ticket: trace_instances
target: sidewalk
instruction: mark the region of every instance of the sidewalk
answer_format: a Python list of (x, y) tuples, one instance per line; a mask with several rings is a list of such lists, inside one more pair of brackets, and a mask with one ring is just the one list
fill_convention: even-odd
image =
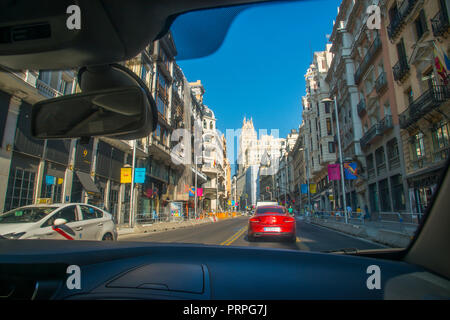
[(359, 219), (350, 219), (346, 225), (342, 217), (338, 222), (337, 220), (328, 218), (308, 217), (304, 221), (314, 224), (329, 228), (338, 231), (369, 240), (393, 247), (407, 247), (413, 237), (418, 225), (404, 223), (372, 221), (364, 221), (364, 223)]
[[(196, 225), (206, 224), (213, 223), (220, 221), (216, 218), (211, 217), (207, 217), (202, 219), (192, 219), (184, 221), (160, 222), (155, 223), (151, 224), (139, 224), (132, 228), (125, 226), (124, 227), (118, 226), (118, 234), (119, 238), (129, 236), (147, 233), (153, 233), (184, 228)], [(232, 219), (233, 217), (227, 218)]]

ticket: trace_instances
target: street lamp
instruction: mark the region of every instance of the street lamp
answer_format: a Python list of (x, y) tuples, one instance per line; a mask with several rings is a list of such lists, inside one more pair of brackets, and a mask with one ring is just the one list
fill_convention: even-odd
[(343, 199), (344, 209), (345, 221), (346, 225), (348, 223), (347, 212), (346, 196), (345, 189), (344, 173), (343, 168), (343, 162), (342, 149), (340, 136), (340, 132), (339, 121), (337, 105), (336, 96), (334, 96), (334, 99), (326, 98), (321, 101), (322, 102), (333, 102), (334, 100), (334, 105), (336, 120), (337, 133), (339, 154), (339, 160), (340, 168), (341, 182)]

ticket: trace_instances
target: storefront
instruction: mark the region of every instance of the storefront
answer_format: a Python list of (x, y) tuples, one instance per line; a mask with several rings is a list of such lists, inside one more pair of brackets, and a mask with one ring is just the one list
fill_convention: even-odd
[(430, 168), (427, 173), (411, 176), (407, 178), (409, 189), (409, 195), (410, 205), (413, 213), (425, 213), (427, 209), (431, 203), (432, 197), (437, 188), (437, 185), (443, 169), (441, 166), (436, 168)]
[(36, 187), (38, 176), (40, 159), (42, 159), (44, 148), (44, 140), (33, 139), (31, 135), (31, 106), (23, 101), (19, 108), (19, 112), (14, 142), (14, 147), (11, 160), (11, 165), (9, 173), (8, 184), (5, 200), (4, 212), (20, 206), (32, 204), (34, 195), (37, 192)]

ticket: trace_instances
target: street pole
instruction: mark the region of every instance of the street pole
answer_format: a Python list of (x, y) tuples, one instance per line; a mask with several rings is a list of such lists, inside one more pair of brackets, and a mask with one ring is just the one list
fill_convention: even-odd
[(130, 205), (129, 225), (131, 229), (132, 228), (134, 227), (135, 216), (134, 207), (135, 194), (134, 190), (135, 170), (136, 147), (136, 140), (133, 140), (133, 147), (132, 166), (132, 177), (131, 186)]
[(196, 220), (197, 216), (197, 184), (197, 158), (195, 155), (195, 187), (194, 204), (194, 217)]
[(216, 214), (218, 211), (218, 203), (219, 199), (218, 194), (218, 171), (216, 168)]
[(311, 205), (310, 190), (309, 170), (309, 165), (308, 150), (309, 149), (305, 148), (305, 155), (307, 171), (307, 188), (308, 206), (308, 211), (312, 210), (311, 209)]
[(338, 140), (339, 158), (341, 178), (342, 194), (343, 198), (345, 221), (346, 225), (348, 223), (347, 212), (346, 196), (345, 191), (345, 183), (344, 179), (343, 162), (342, 149), (340, 135), (340, 130), (338, 114), (337, 103), (336, 97), (335, 95), (334, 100), (335, 114), (336, 118), (337, 136)]

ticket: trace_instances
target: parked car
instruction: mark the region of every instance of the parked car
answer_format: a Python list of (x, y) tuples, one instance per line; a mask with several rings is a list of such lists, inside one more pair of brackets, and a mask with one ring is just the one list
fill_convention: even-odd
[(263, 206), (257, 207), (254, 215), (249, 219), (248, 232), (248, 240), (253, 242), (256, 238), (271, 237), (283, 238), (291, 242), (296, 242), (296, 221), (294, 217), (288, 213), (285, 207), (276, 205), (278, 206)]
[(117, 240), (117, 229), (114, 223), (112, 215), (104, 210), (88, 204), (78, 203), (67, 203), (63, 204), (43, 204), (31, 205), (17, 208), (0, 215), (0, 235), (9, 239), (48, 239), (87, 240)]

